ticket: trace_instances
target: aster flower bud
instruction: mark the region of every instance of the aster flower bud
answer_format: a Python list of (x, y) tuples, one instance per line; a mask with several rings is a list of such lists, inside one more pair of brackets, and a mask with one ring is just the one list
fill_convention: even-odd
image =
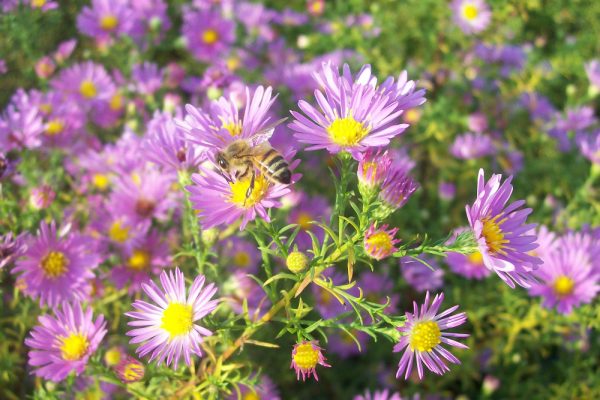
[(294, 368), (296, 372), (298, 381), (301, 374), (303, 381), (312, 374), (317, 381), (319, 380), (316, 371), (317, 363), (325, 367), (332, 367), (326, 363), (326, 360), (322, 353), (322, 348), (318, 347), (318, 342), (314, 341), (303, 341), (296, 344), (292, 351), (292, 360), (290, 368)]
[(286, 265), (289, 270), (294, 273), (299, 273), (306, 269), (310, 261), (306, 255), (302, 252), (298, 251), (293, 251), (295, 252), (290, 253), (286, 259)]
[(398, 228), (387, 230), (388, 225), (384, 225), (380, 228), (376, 228), (374, 222), (368, 229), (364, 237), (364, 247), (367, 254), (371, 257), (377, 260), (380, 260), (389, 256), (399, 249), (394, 246), (401, 241), (394, 238), (394, 237), (398, 230)]
[(143, 379), (145, 371), (145, 369), (142, 363), (136, 359), (127, 355), (115, 368), (116, 373), (123, 383), (130, 383), (137, 382)]

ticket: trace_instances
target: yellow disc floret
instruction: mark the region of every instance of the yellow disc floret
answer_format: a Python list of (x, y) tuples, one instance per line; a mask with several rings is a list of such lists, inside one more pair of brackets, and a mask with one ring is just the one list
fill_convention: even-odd
[(476, 6), (472, 4), (468, 4), (463, 7), (463, 14), (466, 19), (470, 21), (474, 20), (478, 15), (478, 10)]
[(144, 377), (145, 369), (143, 365), (137, 362), (132, 362), (126, 364), (123, 368), (121, 375), (124, 381), (129, 382), (135, 382), (140, 380)]
[(129, 236), (129, 232), (130, 228), (128, 226), (124, 226), (120, 220), (118, 220), (113, 222), (109, 229), (108, 235), (111, 240), (115, 242), (122, 243), (127, 240)]
[(361, 123), (357, 121), (350, 115), (344, 118), (336, 118), (327, 129), (327, 131), (334, 143), (335, 143), (341, 146), (353, 146), (360, 142), (360, 140), (368, 134), (369, 130)]
[(100, 18), (100, 26), (103, 30), (108, 32), (113, 30), (117, 27), (118, 23), (119, 22), (117, 17), (113, 15), (106, 15)]
[(228, 131), (232, 137), (234, 137), (240, 135), (242, 131), (242, 126), (241, 122), (237, 122), (230, 121), (232, 122), (223, 123), (222, 127)]
[(217, 42), (219, 38), (219, 35), (217, 31), (213, 29), (206, 29), (202, 34), (202, 41), (206, 44), (211, 45)]
[(85, 98), (89, 99), (94, 98), (97, 94), (97, 89), (94, 83), (90, 80), (85, 80), (81, 82), (79, 89), (80, 94)]
[(572, 294), (574, 289), (575, 283), (573, 279), (565, 275), (561, 275), (553, 282), (553, 289), (555, 293), (558, 297), (564, 297)]
[(319, 358), (319, 350), (314, 347), (311, 343), (307, 342), (307, 343), (300, 344), (296, 347), (295, 352), (293, 356), (293, 361), (300, 369), (305, 370), (309, 370), (315, 368), (318, 362)]
[(509, 242), (508, 240), (504, 239), (504, 234), (501, 229), (500, 225), (502, 221), (498, 222), (497, 223), (497, 219), (501, 216), (499, 215), (493, 218), (485, 218), (481, 221), (483, 222), (482, 234), (486, 241), (489, 251), (493, 254), (498, 253), (502, 253), (505, 246), (505, 244)]
[(478, 251), (472, 253), (467, 256), (470, 263), (471, 262), (473, 264), (483, 264), (483, 258), (482, 254)]
[(250, 256), (247, 252), (243, 251), (239, 251), (237, 252), (236, 252), (233, 258), (233, 262), (236, 266), (244, 268), (248, 267), (250, 264)]
[(175, 338), (176, 336), (188, 334), (191, 330), (193, 326), (193, 308), (189, 305), (177, 303), (170, 303), (163, 313), (161, 327), (169, 333), (171, 339)]
[(243, 396), (243, 400), (260, 400), (260, 396), (255, 392), (250, 391)]
[(312, 216), (309, 213), (305, 212), (300, 212), (297, 219), (297, 223), (300, 227), (301, 229), (305, 231), (310, 230), (311, 226), (312, 226), (311, 222), (314, 220)]
[(108, 176), (105, 174), (98, 173), (94, 174), (92, 178), (92, 182), (95, 187), (100, 190), (105, 190), (108, 186), (110, 184), (110, 180)]
[(411, 330), (409, 342), (411, 350), (417, 350), (423, 352), (429, 352), (437, 345), (441, 343), (441, 332), (438, 324), (434, 321), (424, 321), (422, 322), (417, 322)]
[(74, 333), (60, 339), (61, 345), (60, 344), (61, 355), (64, 360), (72, 361), (76, 360), (80, 360), (85, 354), (89, 346), (89, 342), (87, 338), (81, 334), (76, 334)]
[(64, 122), (60, 119), (57, 118), (52, 120), (47, 123), (45, 133), (49, 136), (53, 136), (61, 133), (64, 129)]
[(367, 245), (372, 247), (378, 251), (383, 251), (381, 252), (387, 253), (391, 252), (393, 247), (392, 238), (388, 233), (384, 231), (380, 231), (375, 233), (369, 237), (365, 239)]
[(41, 267), (45, 276), (48, 278), (56, 278), (66, 274), (67, 268), (69, 262), (66, 256), (62, 252), (50, 251), (41, 261)]
[(231, 193), (230, 201), (235, 204), (248, 208), (253, 206), (262, 200), (266, 194), (270, 183), (261, 175), (256, 175), (253, 189), (249, 196), (247, 195), (251, 182), (251, 178), (246, 178), (230, 183)]
[(146, 270), (150, 264), (150, 254), (146, 251), (137, 249), (132, 252), (132, 254), (129, 258), (128, 262), (128, 266), (132, 269), (138, 271)]

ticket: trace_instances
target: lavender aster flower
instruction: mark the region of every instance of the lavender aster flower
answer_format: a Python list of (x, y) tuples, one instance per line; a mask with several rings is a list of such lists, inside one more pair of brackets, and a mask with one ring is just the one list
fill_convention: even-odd
[(11, 104), (6, 109), (3, 115), (0, 115), (0, 146), (3, 151), (9, 151), (14, 149), (35, 148), (41, 146), (41, 135), (44, 129), (42, 118), (37, 107), (31, 107), (27, 109), (19, 109)]
[(600, 131), (596, 131), (595, 133), (589, 134), (581, 134), (576, 137), (577, 142), (579, 149), (584, 156), (594, 164), (600, 165)]
[(492, 141), (491, 137), (480, 133), (465, 133), (455, 139), (450, 149), (450, 153), (457, 158), (466, 160), (479, 158), (494, 154), (496, 150)]
[(436, 295), (430, 305), (430, 296), (428, 291), (420, 311), (417, 302), (413, 302), (414, 309), (413, 313), (406, 312), (407, 321), (403, 326), (397, 329), (403, 334), (398, 344), (394, 345), (394, 352), (404, 351), (400, 360), (396, 377), (398, 378), (404, 374), (404, 378), (408, 380), (415, 360), (419, 378), (423, 379), (423, 364), (431, 371), (441, 376), (449, 369), (444, 359), (451, 363), (460, 364), (459, 360), (441, 345), (443, 344), (461, 348), (468, 348), (463, 344), (451, 338), (464, 338), (470, 336), (466, 334), (452, 333), (444, 331), (464, 324), (467, 318), (465, 312), (454, 315), (450, 315), (458, 308), (458, 304), (438, 314), (439, 309), (444, 297), (443, 293)]
[(131, 79), (133, 88), (139, 93), (143, 95), (150, 95), (160, 89), (163, 83), (163, 70), (159, 68), (156, 64), (148, 62), (143, 62), (145, 63), (133, 65), (132, 70)]
[(478, 251), (468, 255), (454, 252), (448, 252), (447, 255), (446, 261), (452, 271), (469, 279), (482, 279), (490, 275), (491, 271), (486, 267), (483, 261), (483, 257), (479, 251)]
[(39, 298), (41, 306), (46, 305), (55, 306), (64, 301), (82, 301), (86, 299), (90, 290), (89, 281), (94, 277), (93, 270), (101, 261), (94, 251), (95, 247), (91, 240), (79, 234), (63, 229), (58, 235), (54, 221), (49, 225), (42, 221), (37, 237), (30, 239), (23, 258), (17, 261), (12, 273), (20, 273), (19, 278), (25, 286), (24, 292), (34, 299)]
[(453, 13), (453, 20), (465, 34), (470, 34), (478, 33), (486, 29), (490, 22), (492, 14), (487, 4), (482, 0), (453, 0), (450, 6)]
[(0, 270), (5, 266), (10, 264), (25, 251), (27, 247), (25, 242), (26, 234), (22, 234), (15, 237), (12, 232), (10, 232), (0, 237)]
[(400, 394), (396, 392), (391, 394), (386, 388), (385, 390), (377, 391), (373, 392), (365, 391), (365, 393), (360, 395), (356, 395), (352, 400), (402, 400)]
[(192, 354), (202, 356), (200, 345), (203, 340), (203, 336), (212, 336), (212, 331), (193, 323), (211, 313), (217, 306), (219, 300), (210, 300), (218, 290), (212, 283), (204, 287), (205, 279), (204, 275), (198, 275), (194, 280), (186, 296), (185, 278), (182, 272), (177, 268), (173, 271), (163, 271), (160, 276), (162, 290), (152, 281), (142, 284), (142, 288), (154, 304), (139, 299), (133, 303), (134, 311), (124, 314), (133, 319), (128, 325), (136, 328), (128, 331), (127, 335), (132, 337), (130, 344), (143, 344), (135, 351), (142, 357), (151, 353), (149, 361), (156, 360), (158, 365), (165, 361), (167, 366), (173, 365), (176, 370), (180, 359), (183, 355), (186, 364), (190, 366)]
[[(277, 387), (269, 377), (265, 375), (261, 375), (258, 379), (258, 383), (253, 388), (242, 386), (240, 391), (242, 395), (242, 399), (247, 400), (281, 400)], [(227, 400), (238, 400), (238, 395), (234, 393), (227, 397)]]
[(50, 84), (54, 89), (71, 97), (80, 104), (88, 105), (92, 102), (100, 100), (110, 101), (115, 91), (115, 87), (112, 79), (108, 74), (103, 66), (87, 61), (87, 62), (76, 64), (62, 71), (59, 76), (53, 79)]
[(186, 40), (188, 49), (198, 60), (202, 61), (209, 62), (227, 53), (229, 49), (235, 40), (235, 22), (225, 19), (218, 13), (210, 11), (196, 11), (192, 12), (184, 13), (184, 19), (182, 29), (182, 34)]
[(595, 86), (596, 88), (600, 89), (600, 60), (595, 59), (585, 64), (585, 70), (589, 80), (590, 80), (591, 85)]
[(35, 368), (33, 374), (57, 382), (64, 380), (73, 370), (77, 376), (83, 372), (91, 355), (95, 352), (106, 333), (104, 318), (102, 314), (94, 321), (91, 307), (83, 310), (78, 302), (74, 306), (64, 303), (61, 310), (56, 310), (54, 317), (46, 314), (38, 317), (39, 325), (35, 326), (31, 332), (29, 337), (25, 339), (25, 344), (31, 349), (29, 353), (29, 364)]
[(526, 203), (520, 200), (506, 206), (513, 189), (511, 184), (512, 176), (501, 183), (502, 175), (494, 174), (486, 184), (484, 177), (484, 172), (481, 168), (479, 172), (477, 191), (477, 198), (472, 206), (466, 205), (466, 211), (470, 226), (478, 243), (479, 250), (487, 268), (497, 273), (502, 280), (512, 288), (517, 284), (524, 287), (529, 287), (532, 280), (531, 272), (541, 263), (540, 259), (528, 253), (537, 248), (536, 238), (534, 234), (528, 234), (535, 226), (535, 224), (526, 224), (526, 218), (531, 212), (530, 208), (518, 210)]
[(416, 291), (421, 292), (428, 290), (435, 290), (441, 288), (443, 285), (444, 270), (440, 268), (435, 259), (426, 255), (422, 254), (416, 257), (423, 261), (416, 260), (412, 257), (405, 256), (400, 259), (401, 270), (403, 277)]
[(312, 223), (313, 221), (318, 222), (327, 221), (331, 213), (331, 208), (326, 198), (319, 196), (310, 197), (303, 194), (298, 203), (291, 210), (287, 219), (288, 223), (294, 223), (299, 225), (301, 229), (296, 238), (295, 242), (300, 250), (305, 250), (312, 247), (312, 239), (308, 232), (312, 232), (318, 240), (322, 240), (324, 233), (322, 228)]
[(133, 13), (129, 7), (128, 2), (117, 0), (91, 0), (91, 7), (84, 7), (82, 11), (77, 18), (77, 27), (83, 34), (99, 40), (106, 40), (113, 36), (117, 36), (126, 34), (132, 29)]
[(395, 246), (401, 241), (395, 238), (396, 233), (398, 232), (398, 228), (388, 229), (388, 225), (386, 224), (378, 228), (375, 227), (375, 223), (372, 223), (364, 234), (364, 247), (367, 254), (374, 259), (379, 260), (386, 258), (398, 250)]

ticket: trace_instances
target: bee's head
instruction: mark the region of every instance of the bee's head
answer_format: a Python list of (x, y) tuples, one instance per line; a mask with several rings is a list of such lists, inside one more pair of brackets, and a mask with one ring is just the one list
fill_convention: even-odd
[(229, 164), (226, 159), (223, 153), (222, 152), (218, 152), (216, 156), (216, 162), (219, 168), (224, 171), (227, 171)]

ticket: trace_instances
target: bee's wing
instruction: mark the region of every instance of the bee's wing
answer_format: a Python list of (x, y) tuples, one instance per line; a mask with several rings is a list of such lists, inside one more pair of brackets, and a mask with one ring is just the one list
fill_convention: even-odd
[(282, 118), (270, 124), (264, 128), (257, 132), (252, 135), (248, 140), (251, 146), (256, 146), (270, 139), (274, 131), (274, 128), (284, 122), (288, 118)]

